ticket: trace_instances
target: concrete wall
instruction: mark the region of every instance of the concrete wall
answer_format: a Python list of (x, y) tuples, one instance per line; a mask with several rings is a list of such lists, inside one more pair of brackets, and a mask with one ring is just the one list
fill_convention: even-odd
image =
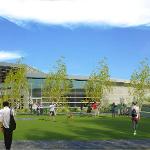
[(131, 103), (133, 98), (132, 99), (132, 95), (131, 97), (129, 93), (129, 88), (125, 86), (114, 86), (113, 85), (112, 90), (110, 93), (106, 93), (105, 98), (108, 99), (108, 102), (111, 103), (115, 102), (117, 104), (121, 102), (121, 101), (126, 104)]

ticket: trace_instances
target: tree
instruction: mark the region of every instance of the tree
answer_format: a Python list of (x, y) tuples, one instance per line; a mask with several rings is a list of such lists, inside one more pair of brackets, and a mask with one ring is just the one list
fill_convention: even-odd
[(28, 81), (26, 77), (27, 72), (26, 70), (26, 66), (22, 64), (18, 63), (18, 64), (15, 65), (17, 66), (12, 67), (7, 75), (5, 80), (4, 83), (3, 87), (4, 91), (4, 95), (3, 99), (5, 100), (9, 100), (10, 103), (14, 106), (16, 106), (16, 104), (20, 104), (24, 102), (23, 101), (25, 97), (28, 93), (28, 87), (29, 89), (28, 82)]
[(65, 63), (63, 62), (63, 58), (59, 59), (56, 63), (55, 70), (52, 72), (50, 72), (45, 80), (43, 87), (43, 96), (45, 96), (49, 98), (48, 101), (53, 102), (57, 102), (55, 103), (62, 102), (66, 102), (67, 100), (67, 98), (66, 97), (70, 90), (70, 82), (67, 77), (67, 71)]
[(111, 83), (110, 79), (109, 70), (108, 66), (106, 62), (106, 59), (103, 59), (103, 60), (99, 62), (99, 66), (97, 67), (96, 71), (93, 72), (90, 76), (88, 81), (86, 82), (85, 87), (86, 96), (90, 98), (93, 101), (98, 101), (100, 102), (103, 98), (105, 94), (111, 90)]
[(130, 86), (129, 91), (130, 95), (134, 96), (133, 97), (133, 101), (136, 101), (140, 107), (141, 108), (143, 104), (145, 94), (150, 87), (150, 67), (148, 63), (148, 60), (146, 59), (142, 61), (141, 60), (138, 70), (136, 70), (132, 73), (130, 81)]

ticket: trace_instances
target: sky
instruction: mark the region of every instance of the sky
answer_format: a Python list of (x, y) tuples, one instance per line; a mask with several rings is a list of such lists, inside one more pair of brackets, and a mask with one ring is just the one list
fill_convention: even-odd
[(91, 74), (94, 69), (98, 66), (98, 62), (105, 57), (109, 66), (111, 78), (120, 79), (129, 79), (133, 71), (138, 68), (139, 62), (146, 58), (150, 58), (150, 0), (72, 0), (0, 0), (0, 62), (16, 62), (16, 60), (23, 57), (23, 62), (44, 72), (49, 72), (56, 63), (57, 60), (63, 56), (67, 67), (67, 71), (69, 75), (78, 75), (87, 76)]

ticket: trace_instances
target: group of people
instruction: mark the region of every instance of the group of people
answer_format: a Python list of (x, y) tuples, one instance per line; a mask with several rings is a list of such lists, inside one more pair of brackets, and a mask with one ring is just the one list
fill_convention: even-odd
[(120, 115), (128, 115), (129, 117), (130, 113), (130, 109), (123, 103), (117, 105), (113, 102), (111, 105), (112, 118), (113, 117), (115, 117), (117, 113), (120, 117)]
[[(140, 119), (140, 110), (138, 105), (137, 107), (137, 102), (133, 102), (130, 110), (127, 109), (126, 111), (128, 115), (131, 115), (132, 126), (133, 130), (133, 134), (136, 135), (136, 133), (138, 122)], [(91, 103), (90, 102), (86, 105), (87, 109), (87, 113), (91, 113), (93, 110), (94, 116), (98, 116), (97, 115), (99, 116), (100, 108), (100, 104), (99, 104), (95, 102)], [(111, 107), (112, 117), (115, 118), (117, 105), (114, 103), (112, 103)], [(82, 108), (83, 110), (83, 107)]]
[[(14, 110), (10, 108), (9, 103), (10, 102), (6, 101), (2, 103), (4, 108), (0, 110), (0, 124), (1, 122), (0, 126), (1, 126), (0, 130), (3, 132), (4, 136), (4, 141), (6, 149), (6, 150), (10, 150), (11, 146), (12, 140), (13, 131), (10, 130), (10, 118), (11, 112), (13, 116), (14, 114)], [(133, 134), (136, 135), (137, 128), (138, 122), (140, 119), (140, 111), (139, 107), (136, 102), (134, 102), (132, 103), (131, 112), (131, 117), (133, 130)], [(89, 103), (88, 102), (87, 108), (88, 106), (87, 111), (87, 113), (89, 113), (93, 110), (95, 116), (98, 115), (99, 115), (99, 104), (98, 104), (95, 102), (91, 103), (93, 104)], [(51, 105), (49, 107), (49, 115), (52, 116), (53, 121), (55, 121), (56, 109), (56, 105), (55, 103), (51, 103)], [(115, 107), (115, 103), (113, 103), (114, 108)], [(112, 111), (114, 111), (113, 109)]]
[(33, 114), (42, 115), (43, 113), (43, 105), (40, 103), (34, 103), (31, 105), (30, 103), (29, 107), (32, 114), (33, 111)]
[(94, 102), (90, 103), (92, 102), (88, 102), (86, 106), (87, 108), (87, 114), (90, 114), (92, 111), (94, 114), (94, 116), (99, 116), (99, 110), (100, 112), (99, 108), (100, 110), (100, 104), (95, 101)]

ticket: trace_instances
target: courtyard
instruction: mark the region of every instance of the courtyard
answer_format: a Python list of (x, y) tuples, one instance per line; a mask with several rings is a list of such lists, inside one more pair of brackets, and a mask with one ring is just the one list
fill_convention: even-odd
[[(149, 124), (150, 118), (141, 118), (138, 128), (136, 137), (135, 135), (134, 137), (131, 126), (131, 121), (130, 117), (126, 116), (117, 116), (116, 118), (112, 118), (111, 115), (100, 115), (99, 117), (74, 115), (72, 118), (68, 118), (64, 115), (57, 115), (55, 121), (52, 121), (48, 116), (20, 115), (16, 116), (17, 124), (17, 128), (14, 132), (13, 138), (12, 149), (146, 149), (150, 148), (150, 134), (149, 132), (150, 128)], [(3, 138), (2, 133), (0, 136), (1, 144), (0, 148), (3, 149)]]

